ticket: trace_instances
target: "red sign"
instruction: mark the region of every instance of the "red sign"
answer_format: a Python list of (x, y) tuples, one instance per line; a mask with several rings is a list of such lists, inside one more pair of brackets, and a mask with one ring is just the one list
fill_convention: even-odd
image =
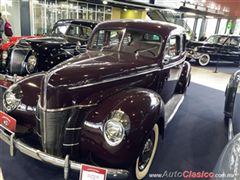
[(82, 165), (82, 171), (80, 172), (80, 176), (79, 180), (106, 180), (107, 174), (107, 170), (105, 169), (92, 166), (86, 165)]
[(0, 112), (0, 124), (8, 129), (13, 132), (17, 131), (16, 130), (16, 120), (7, 114), (1, 111)]

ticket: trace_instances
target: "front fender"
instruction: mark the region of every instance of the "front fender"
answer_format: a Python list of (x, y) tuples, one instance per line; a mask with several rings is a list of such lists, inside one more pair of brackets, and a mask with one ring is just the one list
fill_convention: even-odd
[(224, 113), (227, 118), (232, 118), (234, 105), (235, 98), (237, 91), (236, 93), (239, 84), (240, 76), (239, 78), (240, 74), (240, 70), (239, 70), (235, 72), (231, 77), (225, 91), (225, 98)]
[[(146, 134), (148, 134), (158, 120), (162, 119), (164, 123), (163, 102), (161, 98), (158, 94), (153, 91), (146, 89), (142, 89), (138, 88), (140, 89), (135, 89), (124, 91), (110, 97), (106, 100), (102, 102), (92, 111), (88, 115), (84, 124), (82, 133), (81, 138), (81, 144), (85, 143), (84, 146), (89, 148), (88, 150), (92, 152), (93, 156), (94, 157), (102, 162), (104, 162), (109, 165), (119, 167), (129, 165), (135, 161), (141, 151), (145, 141)], [(130, 130), (126, 134), (125, 139), (118, 145), (114, 147), (109, 145), (104, 139), (103, 130), (104, 123), (108, 120), (110, 113), (115, 110), (120, 110), (124, 112), (129, 116), (130, 120)]]

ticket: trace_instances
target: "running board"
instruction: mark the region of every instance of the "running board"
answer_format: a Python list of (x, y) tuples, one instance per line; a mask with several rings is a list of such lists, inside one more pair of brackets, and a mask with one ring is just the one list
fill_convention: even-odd
[(184, 99), (184, 94), (177, 94), (173, 96), (165, 105), (165, 127), (170, 123), (176, 113), (178, 109), (182, 103)]

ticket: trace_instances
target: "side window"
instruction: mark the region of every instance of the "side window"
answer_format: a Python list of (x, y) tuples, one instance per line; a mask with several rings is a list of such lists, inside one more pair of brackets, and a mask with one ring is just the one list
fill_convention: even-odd
[(180, 53), (180, 37), (178, 36), (171, 36), (173, 37), (169, 38), (166, 44), (165, 52), (165, 56), (166, 54), (170, 60), (171, 59), (178, 56)]
[(66, 35), (78, 38), (87, 40), (89, 37), (92, 31), (91, 28), (83, 26), (71, 25), (70, 26), (66, 34)]
[(99, 30), (98, 32), (93, 35), (93, 40), (92, 38), (91, 45), (88, 47), (91, 49), (95, 49), (95, 50), (99, 49), (112, 50), (116, 50), (119, 46), (122, 36), (122, 30)]
[(230, 46), (234, 46), (238, 47), (239, 45), (239, 39), (234, 37), (232, 38), (231, 39), (229, 44)]

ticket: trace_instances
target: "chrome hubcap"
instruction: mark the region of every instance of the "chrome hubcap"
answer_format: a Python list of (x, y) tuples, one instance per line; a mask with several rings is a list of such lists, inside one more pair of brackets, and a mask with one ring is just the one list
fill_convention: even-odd
[(153, 143), (155, 138), (154, 136), (154, 132), (152, 132), (150, 136), (147, 140), (145, 144), (142, 152), (139, 158), (139, 162), (138, 167), (140, 171), (143, 171), (147, 165), (150, 159), (153, 149), (154, 143)]

